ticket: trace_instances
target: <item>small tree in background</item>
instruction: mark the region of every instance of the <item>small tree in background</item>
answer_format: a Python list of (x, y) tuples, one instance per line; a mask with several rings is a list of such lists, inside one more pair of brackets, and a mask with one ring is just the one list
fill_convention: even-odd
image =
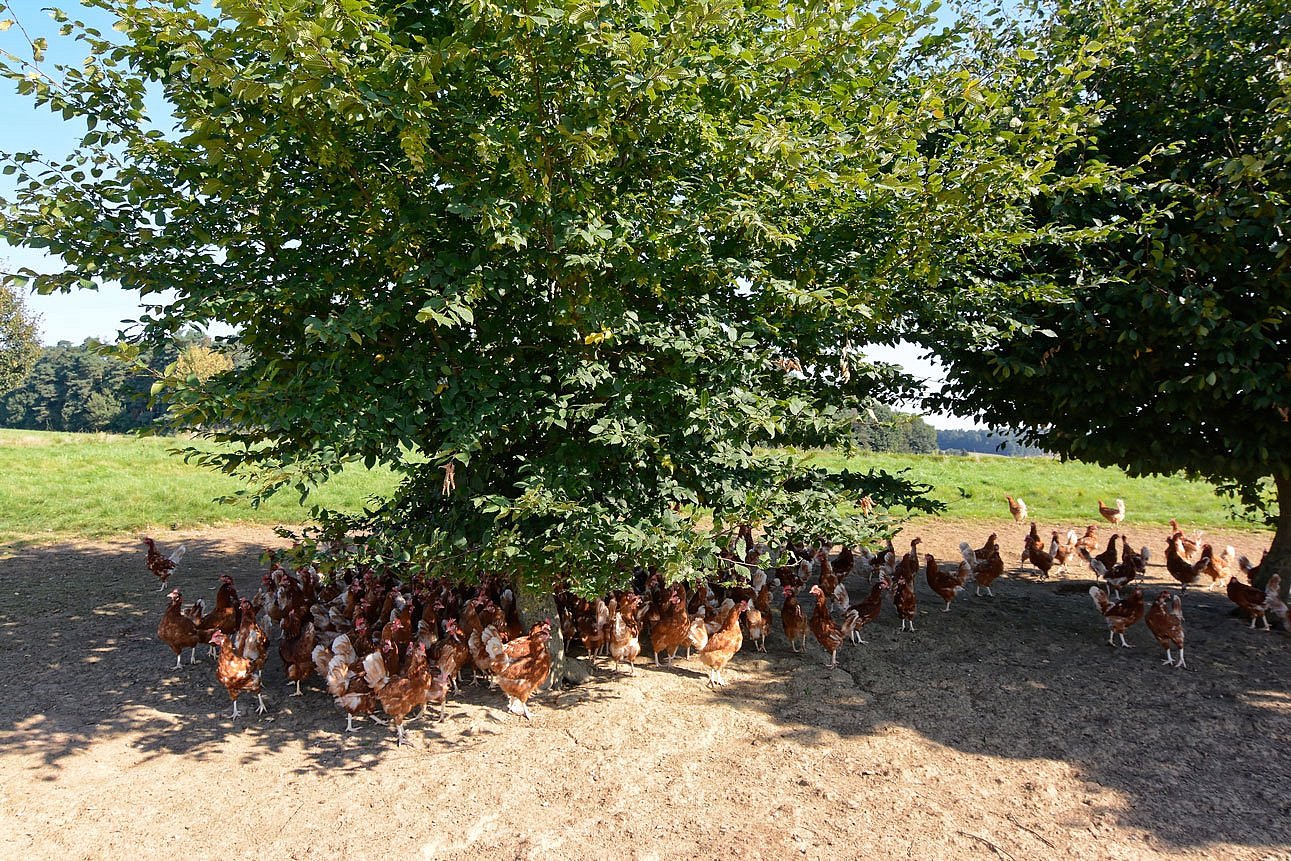
[(27, 377), (40, 355), (38, 318), (29, 313), (19, 292), (15, 287), (0, 283), (0, 395), (14, 388)]

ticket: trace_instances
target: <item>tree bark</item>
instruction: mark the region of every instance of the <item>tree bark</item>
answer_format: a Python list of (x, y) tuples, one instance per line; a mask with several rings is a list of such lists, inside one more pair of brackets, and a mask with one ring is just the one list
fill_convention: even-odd
[(552, 656), (552, 671), (546, 687), (549, 691), (562, 684), (577, 685), (585, 683), (592, 675), (582, 662), (570, 658), (567, 654), (553, 592), (549, 587), (532, 587), (522, 584), (517, 587), (517, 607), (523, 625), (528, 629), (533, 625), (549, 619), (551, 623), (551, 637), (547, 646)]
[(1287, 600), (1291, 587), (1291, 474), (1274, 476), (1276, 486), (1279, 511), (1274, 538), (1262, 565), (1255, 585), (1262, 589), (1266, 586), (1269, 579), (1275, 574), (1281, 576), (1280, 593), (1283, 600)]

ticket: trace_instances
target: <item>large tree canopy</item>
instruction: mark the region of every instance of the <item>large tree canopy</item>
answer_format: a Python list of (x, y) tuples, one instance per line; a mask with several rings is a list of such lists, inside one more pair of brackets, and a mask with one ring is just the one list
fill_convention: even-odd
[[(924, 339), (947, 359), (953, 382), (941, 402), (971, 406), (990, 423), (1024, 429), (1030, 442), (1069, 456), (1124, 467), (1132, 473), (1179, 471), (1240, 484), (1250, 494), (1271, 475), (1285, 504), (1291, 489), (1291, 241), (1287, 233), (1291, 167), (1291, 5), (1285, 0), (1116, 0), (1069, 0), (1041, 25), (1039, 66), (1064, 66), (1097, 45), (1101, 63), (1083, 83), (1083, 97), (1103, 103), (1102, 122), (1084, 159), (1102, 159), (1120, 179), (1095, 193), (1048, 193), (1037, 196), (1038, 217), (1074, 230), (1112, 226), (1103, 240), (1067, 253), (1055, 245), (1024, 247), (1005, 264), (968, 271), (972, 282), (1025, 284), (1034, 290), (1001, 290), (1000, 319), (968, 309), (962, 317), (977, 341), (945, 336), (950, 327), (928, 325)], [(1284, 513), (1266, 571), (1291, 582), (1291, 524)]]
[[(176, 423), (210, 429), (224, 448), (204, 460), (257, 481), (260, 492), (322, 480), (349, 461), (392, 463), (406, 474), (398, 493), (355, 520), (323, 515), (329, 528), (371, 532), (370, 551), (460, 573), (498, 567), (532, 584), (565, 577), (580, 592), (603, 591), (639, 561), (676, 576), (713, 562), (712, 532), (753, 521), (775, 533), (865, 540), (885, 521), (848, 516), (844, 504), (866, 491), (881, 503), (927, 504), (903, 477), (828, 475), (769, 449), (807, 429), (844, 440), (851, 424), (827, 418), (865, 398), (909, 392), (901, 377), (859, 359), (861, 344), (891, 337), (909, 291), (959, 254), (1014, 244), (1031, 229), (1023, 204), (1037, 185), (1080, 181), (1052, 169), (1083, 132), (1084, 110), (1067, 104), (1078, 65), (1030, 82), (1034, 97), (1019, 101), (1016, 64), (1002, 63), (989, 76), (956, 61), (964, 42), (916, 2), (823, 4), (756, 0), (513, 3), (368, 0), (222, 0), (215, 18), (190, 2), (98, 2), (118, 14), (124, 43), (69, 22), (66, 30), (91, 48), (85, 66), (48, 73), (15, 48), (6, 72), (39, 103), (90, 124), (80, 149), (62, 164), (17, 152), (18, 193), (3, 214), (6, 238), (58, 254), (66, 269), (31, 277), (38, 291), (66, 290), (104, 278), (173, 302), (144, 317), (133, 336), (142, 346), (164, 343), (185, 325), (222, 321), (238, 328), (243, 361), (236, 373), (168, 378)], [(152, 129), (143, 109), (149, 88), (165, 95), (177, 129)]]

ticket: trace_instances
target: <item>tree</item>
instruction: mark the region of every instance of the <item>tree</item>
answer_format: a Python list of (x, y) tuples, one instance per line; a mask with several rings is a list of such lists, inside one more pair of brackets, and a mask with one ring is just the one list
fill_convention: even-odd
[[(119, 14), (123, 45), (69, 22), (91, 50), (90, 73), (54, 80), (32, 72), (33, 59), (11, 53), (7, 73), (39, 103), (92, 123), (81, 148), (64, 164), (15, 153), (19, 192), (2, 227), (11, 242), (52, 249), (66, 270), (30, 276), (39, 291), (75, 289), (86, 279), (111, 278), (150, 297), (171, 290), (177, 300), (150, 313), (134, 336), (141, 345), (163, 346), (181, 326), (221, 321), (238, 327), (243, 367), (201, 379), (169, 374), (174, 419), (227, 445), (195, 459), (254, 481), (253, 499), (290, 484), (303, 494), (351, 461), (392, 464), (405, 475), (399, 491), (356, 518), (319, 511), (325, 533), (363, 534), (366, 558), (459, 577), (500, 569), (531, 590), (560, 579), (584, 595), (620, 585), (634, 564), (658, 566), (669, 579), (714, 569), (716, 543), (739, 522), (757, 523), (779, 538), (815, 534), (866, 541), (891, 521), (855, 517), (846, 506), (866, 491), (879, 503), (930, 507), (921, 487), (887, 474), (829, 475), (770, 448), (810, 431), (844, 442), (848, 426), (829, 421), (836, 407), (910, 393), (909, 380), (859, 359), (859, 346), (887, 333), (894, 282), (921, 278), (953, 242), (982, 248), (1024, 231), (1018, 203), (1083, 131), (1081, 111), (1055, 112), (1047, 95), (1021, 106), (954, 61), (963, 44), (917, 3), (678, 2), (530, 4), (225, 0), (214, 18), (198, 4), (101, 3)], [(179, 127), (174, 135), (150, 128), (142, 105), (150, 85), (163, 92)]]
[(22, 382), (30, 372), (40, 354), (38, 320), (29, 313), (23, 300), (17, 289), (6, 284), (0, 284), (0, 394), (9, 391)]
[(1041, 65), (1059, 66), (1092, 52), (1102, 59), (1078, 96), (1101, 106), (1102, 119), (1085, 159), (1098, 159), (1120, 178), (1096, 193), (1038, 194), (1035, 208), (1041, 218), (1073, 232), (1112, 225), (1114, 230), (1076, 250), (1054, 244), (1030, 246), (1004, 263), (964, 269), (965, 282), (1012, 285), (993, 314), (961, 309), (960, 340), (929, 322), (924, 340), (946, 361), (952, 382), (938, 404), (972, 409), (991, 424), (1019, 428), (1027, 440), (1053, 452), (1127, 469), (1132, 474), (1183, 471), (1254, 492), (1270, 476), (1283, 503), (1264, 576), (1280, 572), (1285, 589), (1291, 578), (1291, 383), (1291, 247), (1285, 231), (1291, 187), (1291, 102), (1290, 5), (1284, 0), (1238, 0), (1226, 4), (1191, 0), (1070, 0), (1041, 26)]
[(226, 353), (213, 350), (209, 342), (194, 332), (181, 332), (167, 349), (134, 353), (129, 362), (122, 359), (112, 345), (101, 345), (91, 339), (77, 346), (65, 341), (43, 349), (26, 381), (0, 397), (0, 427), (63, 431), (103, 431), (158, 430), (158, 421), (167, 412), (164, 398), (149, 404), (149, 391), (155, 381), (168, 374), (201, 379), (210, 372), (233, 367)]

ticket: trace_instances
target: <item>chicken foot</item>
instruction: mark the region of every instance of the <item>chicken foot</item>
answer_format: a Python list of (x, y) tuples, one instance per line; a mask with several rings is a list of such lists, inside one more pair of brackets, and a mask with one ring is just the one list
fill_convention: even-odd
[[(508, 696), (508, 711), (513, 714), (524, 717), (531, 722), (532, 718), (526, 704), (517, 698)], [(519, 705), (519, 709), (515, 708)]]

